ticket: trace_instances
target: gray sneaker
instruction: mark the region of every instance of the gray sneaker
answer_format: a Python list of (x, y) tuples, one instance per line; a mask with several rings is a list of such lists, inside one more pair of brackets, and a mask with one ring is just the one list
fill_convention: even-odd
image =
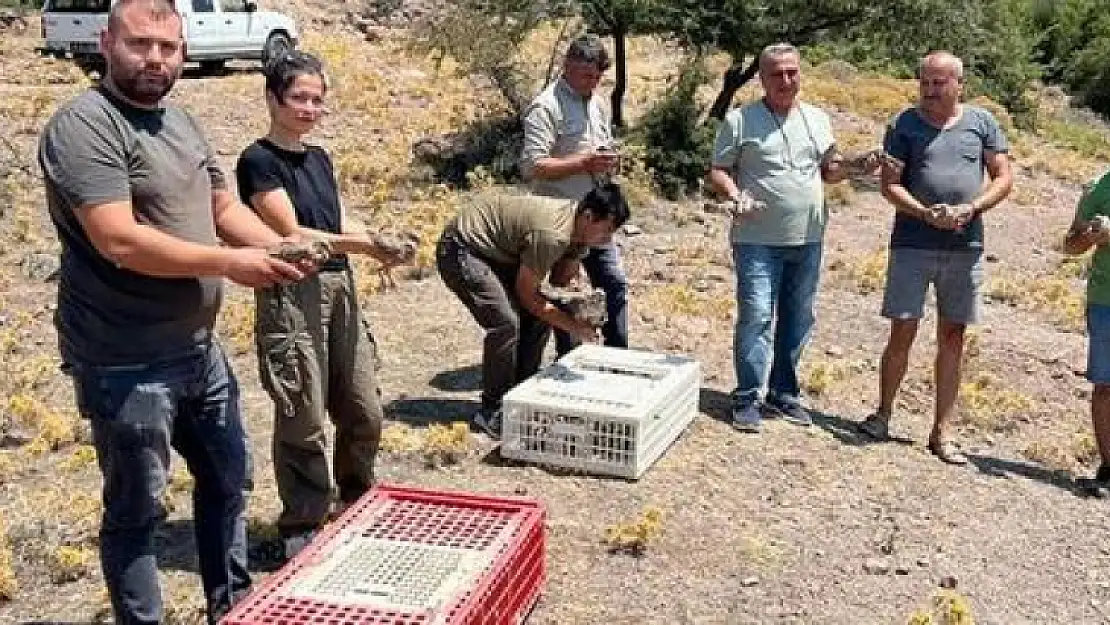
[(796, 403), (789, 403), (772, 401), (768, 401), (766, 405), (767, 410), (777, 416), (794, 425), (809, 426), (813, 423), (811, 415), (804, 407)]
[(310, 544), (315, 537), (316, 532), (311, 530), (287, 536), (282, 538), (284, 556), (286, 561), (291, 560), (301, 551)]
[(762, 423), (762, 416), (759, 406), (755, 404), (751, 404), (745, 407), (732, 407), (731, 421), (734, 428), (741, 432), (758, 433), (761, 431)]
[(483, 408), (474, 414), (473, 419), (476, 426), (486, 434), (495, 440), (500, 440), (502, 431), (502, 412), (498, 409)]

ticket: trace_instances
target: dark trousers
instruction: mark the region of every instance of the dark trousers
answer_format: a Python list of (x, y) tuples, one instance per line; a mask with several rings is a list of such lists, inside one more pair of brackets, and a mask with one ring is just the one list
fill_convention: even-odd
[(544, 348), (550, 334), (550, 327), (521, 307), (515, 292), (515, 282), (519, 265), (493, 262), (474, 253), (451, 231), (445, 232), (437, 246), (437, 267), (442, 278), (450, 290), (455, 293), (485, 331), (482, 367), (483, 379), (482, 403), (484, 408), (495, 409), (500, 408), (502, 397), (514, 386), (538, 371)]
[[(359, 311), (355, 285), (350, 271), (326, 271), (291, 285), (256, 291), (256, 335), (261, 383), (273, 400), (275, 408), (273, 460), (276, 481), (283, 508), (277, 524), (284, 536), (312, 530), (323, 524), (335, 500), (352, 503), (374, 484), (374, 465), (380, 439), (382, 412), (375, 369), (376, 347)], [(329, 469), (325, 424), (329, 416), (335, 427), (333, 464)]]
[[(628, 317), (627, 313), (628, 287), (627, 278), (622, 268), (619, 250), (613, 243), (603, 247), (591, 248), (587, 255), (581, 262), (583, 268), (586, 272), (592, 286), (603, 289), (606, 295), (607, 321), (601, 330), (604, 342), (607, 346), (623, 348), (628, 347)], [(556, 329), (556, 351), (561, 356), (577, 346), (577, 342), (568, 334)]]
[(250, 487), (250, 459), (240, 415), (239, 387), (222, 351), (216, 344), (208, 344), (156, 362), (110, 367), (70, 363), (79, 410), (90, 421), (103, 481), (103, 514), (100, 534), (102, 567), (117, 622), (124, 625), (160, 623), (163, 615), (153, 537), (165, 514), (161, 501), (169, 472), (171, 447), (183, 457), (195, 481), (193, 493), (196, 544), (210, 622), (214, 624), (249, 587), (244, 514), (246, 492)]

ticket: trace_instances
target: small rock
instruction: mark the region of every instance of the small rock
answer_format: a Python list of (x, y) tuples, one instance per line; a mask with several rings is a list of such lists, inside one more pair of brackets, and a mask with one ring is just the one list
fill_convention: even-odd
[(889, 573), (891, 568), (889, 561), (884, 558), (872, 558), (864, 562), (863, 569), (866, 573), (874, 575), (885, 575)]
[(628, 236), (635, 236), (643, 234), (643, 230), (639, 226), (630, 223), (626, 223), (622, 228), (623, 233)]
[(999, 261), (999, 257), (995, 254), (989, 254), (989, 253), (984, 256), (987, 263), (995, 263)]
[(743, 578), (740, 582), (740, 586), (747, 588), (753, 587), (759, 584), (760, 581), (758, 577), (752, 576)]
[(691, 221), (703, 225), (707, 223), (707, 220), (705, 215), (701, 213), (695, 213), (691, 215)]
[(928, 568), (931, 563), (926, 557), (922, 557), (917, 559), (916, 563), (918, 567), (923, 568)]
[(655, 247), (653, 250), (654, 253), (660, 255), (671, 254), (675, 249), (675, 245), (663, 244)]
[(34, 435), (28, 430), (20, 426), (14, 425), (10, 425), (0, 433), (0, 448), (8, 448), (19, 447), (28, 444), (34, 439)]
[(894, 574), (902, 576), (909, 575), (910, 571), (909, 567), (905, 565), (900, 565), (894, 568)]
[(20, 264), (24, 277), (32, 280), (49, 282), (57, 279), (60, 268), (60, 261), (56, 255), (41, 253), (32, 253), (22, 259)]
[(945, 576), (940, 579), (939, 584), (940, 588), (951, 589), (949, 590), (957, 588), (958, 581), (956, 577), (952, 576)]
[(700, 292), (705, 292), (710, 290), (711, 286), (709, 282), (705, 280), (696, 280), (692, 286), (693, 290)]
[(831, 357), (836, 358), (842, 358), (844, 355), (844, 351), (841, 347), (833, 345), (826, 348), (825, 350), (825, 354)]

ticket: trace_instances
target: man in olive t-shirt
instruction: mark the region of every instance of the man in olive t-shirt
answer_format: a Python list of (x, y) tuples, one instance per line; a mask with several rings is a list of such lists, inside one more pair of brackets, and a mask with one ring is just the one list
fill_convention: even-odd
[(562, 312), (540, 295), (539, 286), (549, 274), (572, 275), (578, 271), (578, 261), (587, 247), (607, 244), (615, 231), (629, 218), (629, 210), (617, 184), (607, 183), (589, 192), (580, 202), (537, 196), (514, 196), (489, 192), (476, 194), (465, 202), (455, 219), (447, 225), (437, 247), (437, 266), (446, 285), (458, 296), (484, 330), (482, 409), (474, 416), (476, 424), (493, 437), (500, 437), (500, 412), (502, 397), (515, 385), (536, 372), (552, 325), (583, 341), (596, 341), (596, 329)]
[(1069, 254), (1082, 254), (1094, 247), (1088, 279), (1086, 315), (1088, 336), (1087, 378), (1094, 386), (1090, 406), (1093, 427), (1101, 461), (1096, 473), (1092, 478), (1079, 478), (1076, 483), (1088, 494), (1099, 497), (1110, 497), (1110, 244), (1110, 174), (1104, 174), (1085, 192), (1078, 205), (1074, 220), (1067, 234), (1064, 251)]
[(172, 3), (164, 0), (122, 0), (114, 5), (100, 43), (108, 64), (105, 80), (60, 108), (42, 132), (39, 154), (50, 215), (62, 244), (56, 324), (62, 358), (74, 381), (78, 409), (90, 422), (104, 485), (100, 545), (102, 566), (117, 624), (161, 623), (163, 617), (153, 536), (166, 513), (161, 504), (173, 448), (185, 459), (194, 478), (194, 510), (199, 567), (212, 624), (249, 588), (243, 511), (251, 474), (236, 380), (212, 333), (224, 277), (253, 288), (285, 283), (304, 277), (301, 269), (270, 257), (265, 248), (282, 240), (233, 197), (198, 126), (186, 112), (163, 102), (183, 63), (182, 22)]

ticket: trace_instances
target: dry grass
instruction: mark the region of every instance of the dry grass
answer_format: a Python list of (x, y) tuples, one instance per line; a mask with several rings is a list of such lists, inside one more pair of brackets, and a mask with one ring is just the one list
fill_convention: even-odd
[(1018, 391), (1006, 387), (999, 378), (988, 373), (979, 373), (969, 381), (961, 384), (960, 391), (961, 412), (964, 422), (986, 430), (1003, 431), (1012, 428), (1011, 416), (1030, 411), (1034, 405), (1032, 398)]
[(8, 534), (8, 526), (5, 519), (0, 514), (0, 601), (11, 601), (16, 597), (19, 591), (19, 586), (13, 566), (13, 555)]
[(813, 396), (822, 396), (837, 388), (852, 377), (861, 365), (843, 359), (829, 360), (818, 357), (812, 358), (806, 357), (799, 367), (800, 383), (804, 391)]
[(404, 424), (395, 424), (383, 429), (379, 449), (386, 453), (406, 456), (418, 456), (426, 468), (436, 468), (458, 464), (474, 449), (475, 443), (466, 422), (460, 421), (448, 425), (433, 424), (421, 430)]
[(975, 623), (970, 604), (966, 597), (952, 590), (945, 589), (937, 592), (932, 601), (932, 606), (926, 610), (920, 610), (911, 615), (908, 621), (908, 625), (971, 625)]
[[(1036, 439), (1029, 443), (1022, 451), (1022, 455), (1029, 460), (1056, 471), (1074, 471), (1079, 468), (1090, 465), (1098, 456), (1096, 441), (1089, 429), (1075, 430), (1070, 434), (1054, 432)], [(1083, 419), (1076, 414), (1077, 422)]]
[(853, 284), (856, 291), (862, 295), (869, 295), (884, 289), (888, 259), (888, 252), (884, 247), (861, 256), (849, 256), (835, 259), (829, 264), (828, 269), (843, 280)]
[(608, 546), (611, 553), (625, 553), (638, 556), (643, 554), (649, 545), (656, 540), (662, 529), (663, 514), (658, 508), (649, 506), (644, 509), (637, 520), (626, 523), (616, 523), (605, 528), (604, 535), (604, 541)]
[(1085, 297), (1081, 287), (1071, 275), (1077, 271), (1075, 262), (1061, 263), (1055, 274), (1031, 278), (1027, 276), (1007, 275), (999, 271), (989, 280), (986, 291), (992, 299), (1003, 302), (1020, 309), (1034, 311), (1045, 315), (1062, 329), (1079, 333), (1084, 329), (1085, 309)]
[(255, 311), (253, 296), (249, 290), (238, 287), (232, 287), (225, 290), (225, 299), (220, 311), (217, 321), (217, 331), (223, 340), (222, 344), (230, 348), (231, 354), (237, 356), (252, 353), (255, 349), (255, 337), (254, 333)]
[(913, 104), (917, 97), (917, 81), (894, 79), (888, 77), (858, 74), (850, 76), (831, 77), (818, 70), (808, 72), (804, 80), (803, 89), (803, 98), (813, 103), (852, 112), (853, 114), (884, 122), (904, 108)]
[(727, 296), (715, 296), (701, 293), (684, 284), (670, 284), (659, 286), (650, 286), (641, 298), (638, 307), (666, 316), (679, 316), (698, 317), (723, 320), (731, 318), (735, 305), (735, 299), (731, 294)]
[(49, 565), (52, 581), (56, 584), (62, 584), (79, 580), (89, 574), (97, 557), (95, 552), (87, 547), (73, 546), (59, 546), (52, 552)]

